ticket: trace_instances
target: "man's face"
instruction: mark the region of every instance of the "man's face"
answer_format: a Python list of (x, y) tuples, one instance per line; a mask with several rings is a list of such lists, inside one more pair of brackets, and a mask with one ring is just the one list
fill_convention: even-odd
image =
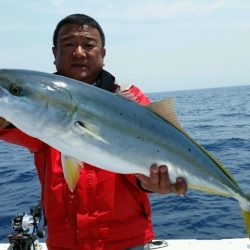
[(87, 25), (79, 26), (74, 24), (70, 24), (61, 27), (58, 34), (57, 43), (56, 47), (52, 48), (55, 59), (55, 63), (58, 73), (65, 76), (88, 83), (92, 83), (97, 80), (99, 74), (103, 67), (104, 57), (106, 52), (102, 45), (101, 37), (99, 32), (97, 29)]

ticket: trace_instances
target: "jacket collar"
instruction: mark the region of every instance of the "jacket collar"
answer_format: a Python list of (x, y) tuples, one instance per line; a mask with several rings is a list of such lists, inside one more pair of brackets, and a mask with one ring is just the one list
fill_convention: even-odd
[(108, 91), (113, 92), (115, 88), (115, 77), (110, 73), (108, 71), (102, 70), (100, 73), (100, 74), (96, 82), (96, 86), (103, 89)]
[[(116, 88), (115, 82), (115, 78), (112, 74), (105, 70), (102, 70), (99, 75), (97, 81), (92, 85), (96, 85), (95, 86), (108, 91), (113, 92)], [(53, 73), (59, 75), (61, 75), (57, 72)]]

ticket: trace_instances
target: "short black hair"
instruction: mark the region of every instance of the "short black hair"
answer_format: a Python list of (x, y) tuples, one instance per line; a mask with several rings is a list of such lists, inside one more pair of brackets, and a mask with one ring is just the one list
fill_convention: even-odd
[(72, 14), (67, 16), (58, 23), (54, 31), (53, 38), (53, 44), (55, 48), (57, 45), (58, 34), (62, 26), (69, 24), (75, 24), (80, 26), (87, 25), (88, 25), (95, 28), (99, 31), (101, 37), (102, 43), (102, 47), (106, 46), (105, 45), (105, 36), (103, 31), (101, 27), (97, 21), (91, 17), (84, 14)]

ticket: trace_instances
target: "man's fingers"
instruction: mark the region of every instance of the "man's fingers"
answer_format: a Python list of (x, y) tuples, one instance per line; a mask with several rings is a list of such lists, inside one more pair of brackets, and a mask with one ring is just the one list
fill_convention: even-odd
[(160, 173), (160, 179), (159, 186), (160, 190), (165, 190), (166, 193), (168, 190), (168, 192), (172, 191), (170, 189), (170, 182), (168, 172), (168, 170), (166, 166), (161, 166), (159, 167)]
[(187, 190), (187, 184), (185, 180), (183, 178), (179, 177), (176, 179), (176, 183), (171, 184), (171, 191), (182, 196), (184, 196), (186, 194)]
[(159, 173), (159, 169), (156, 164), (154, 164), (151, 166), (150, 173), (150, 182), (152, 186), (152, 188), (157, 189), (159, 185), (160, 178)]
[(139, 179), (140, 182), (142, 187), (147, 190), (150, 191), (161, 194), (165, 194), (173, 192), (175, 193), (184, 196), (187, 191), (187, 185), (186, 181), (182, 178), (180, 177), (176, 178), (176, 183), (171, 184), (169, 177), (168, 170), (167, 166), (163, 165), (162, 165), (158, 167), (157, 164), (153, 164), (150, 169), (150, 176), (148, 177), (144, 175), (140, 174), (136, 174), (135, 176)]

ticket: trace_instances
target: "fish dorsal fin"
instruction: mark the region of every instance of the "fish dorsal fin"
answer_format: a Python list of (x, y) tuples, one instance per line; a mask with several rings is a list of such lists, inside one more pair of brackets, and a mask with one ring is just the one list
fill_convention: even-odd
[(62, 154), (61, 157), (62, 164), (64, 177), (69, 188), (71, 192), (73, 192), (78, 181), (80, 173), (80, 169), (82, 166), (82, 162), (70, 156)]
[(200, 145), (188, 135), (188, 134), (181, 126), (178, 120), (175, 110), (174, 105), (173, 98), (167, 98), (150, 104), (146, 107), (148, 108), (156, 114), (165, 120), (170, 123), (178, 129), (197, 146), (206, 154), (207, 154), (210, 159), (214, 161), (216, 165), (218, 165), (221, 169), (231, 180), (237, 187), (238, 185), (236, 181), (231, 174), (223, 165), (223, 164), (218, 161), (213, 155)]
[(148, 108), (156, 114), (158, 115), (165, 120), (169, 122), (184, 133), (187, 134), (181, 126), (178, 120), (174, 106), (174, 103), (173, 98), (168, 98), (158, 101), (154, 102), (148, 105), (147, 108)]

